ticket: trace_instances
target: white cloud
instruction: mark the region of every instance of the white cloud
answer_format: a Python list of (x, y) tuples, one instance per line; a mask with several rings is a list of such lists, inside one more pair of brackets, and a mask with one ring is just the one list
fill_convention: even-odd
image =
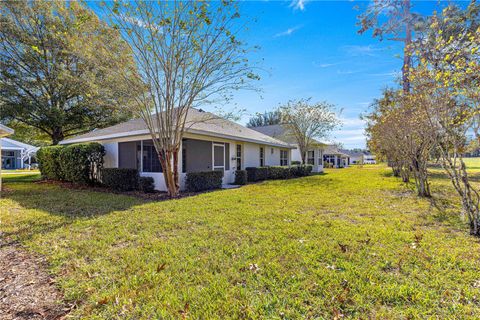
[(337, 70), (337, 74), (342, 75), (346, 75), (353, 74), (361, 72), (362, 71), (356, 70), (358, 71), (348, 70)]
[(391, 71), (393, 72), (379, 73), (372, 73), (368, 75), (375, 76), (382, 76), (395, 77), (400, 75), (402, 73), (398, 71)]
[(378, 48), (374, 46), (370, 45), (347, 45), (342, 47), (349, 55), (356, 56), (372, 56), (370, 57), (378, 56), (378, 52), (383, 50), (382, 48)]
[(365, 125), (366, 124), (365, 121), (359, 118), (340, 118), (340, 120), (342, 123), (344, 127), (362, 127), (362, 129)]
[(302, 26), (300, 25), (298, 26), (294, 26), (296, 27), (289, 28), (285, 31), (275, 34), (274, 38), (275, 37), (278, 37), (289, 36), (293, 34), (295, 32), (302, 28)]
[(295, 10), (299, 10), (304, 11), (305, 9), (305, 5), (308, 0), (292, 0), (289, 6)]
[(313, 66), (320, 68), (326, 68), (338, 65), (342, 63), (343, 62), (333, 63), (322, 63), (312, 62)]

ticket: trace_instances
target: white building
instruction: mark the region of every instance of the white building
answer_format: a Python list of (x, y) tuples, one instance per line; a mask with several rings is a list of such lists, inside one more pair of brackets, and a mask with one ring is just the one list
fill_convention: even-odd
[(1, 153), (2, 155), (1, 168), (7, 170), (12, 170), (19, 169), (30, 168), (32, 162), (39, 148), (34, 146), (17, 141), (12, 139), (6, 138), (0, 138), (0, 144), (2, 149)]
[[(218, 117), (210, 113), (195, 109), (191, 109), (188, 114), (184, 133), (179, 154), (178, 169), (181, 173), (180, 178), (181, 189), (185, 187), (186, 173), (214, 170), (224, 172), (223, 183), (229, 184), (234, 182), (236, 170), (243, 170), (248, 167), (279, 166), (289, 166), (291, 162), (291, 150), (295, 148), (289, 144), (227, 120)], [(61, 142), (61, 144), (69, 144), (85, 142), (99, 142), (105, 147), (106, 153), (103, 165), (107, 168), (131, 168), (138, 169), (141, 176), (153, 177), (156, 190), (166, 191), (162, 170), (151, 136), (142, 119), (135, 119), (107, 128), (93, 131)]]

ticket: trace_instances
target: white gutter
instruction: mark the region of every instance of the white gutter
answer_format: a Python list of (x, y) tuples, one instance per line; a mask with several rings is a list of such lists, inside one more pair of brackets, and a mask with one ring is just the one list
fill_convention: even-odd
[[(190, 133), (203, 135), (240, 141), (249, 142), (271, 146), (291, 149), (295, 149), (295, 147), (289, 144), (275, 143), (253, 139), (251, 139), (235, 136), (213, 133), (209, 131), (197, 130), (193, 129), (189, 129), (185, 132)], [(140, 130), (120, 133), (110, 134), (94, 137), (81, 138), (77, 139), (73, 138), (74, 139), (65, 140), (60, 142), (61, 145), (68, 144), (85, 142), (112, 139), (132, 136), (149, 134), (149, 130), (143, 129), (145, 130)]]

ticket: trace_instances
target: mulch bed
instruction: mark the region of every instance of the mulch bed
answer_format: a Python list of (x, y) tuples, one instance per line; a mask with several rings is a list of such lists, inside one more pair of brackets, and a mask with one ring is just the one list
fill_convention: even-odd
[(44, 258), (30, 254), (17, 243), (11, 243), (5, 242), (0, 233), (0, 319), (4, 320), (43, 319), (53, 320), (54, 319), (63, 319), (71, 308), (63, 303), (63, 296), (55, 284), (53, 279), (46, 270), (46, 263)]

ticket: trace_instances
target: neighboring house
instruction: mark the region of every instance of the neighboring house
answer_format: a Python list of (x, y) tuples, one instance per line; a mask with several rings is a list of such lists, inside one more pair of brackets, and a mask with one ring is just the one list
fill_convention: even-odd
[(376, 156), (370, 153), (371, 152), (366, 152), (364, 153), (363, 162), (365, 164), (376, 164)]
[(361, 151), (343, 150), (339, 150), (342, 152), (349, 155), (349, 164), (375, 164), (376, 162), (376, 157), (368, 151)]
[(1, 165), (2, 169), (11, 170), (19, 169), (30, 168), (33, 160), (34, 160), (36, 153), (39, 148), (34, 146), (17, 141), (12, 139), (6, 138), (0, 139), (0, 143), (2, 147), (2, 158)]
[[(0, 138), (10, 135), (14, 133), (13, 129), (7, 127), (1, 124), (0, 125)], [(2, 189), (2, 185), (1, 170), (2, 166), (0, 166), (0, 193)], [(0, 144), (0, 163), (3, 163), (2, 156), (2, 151), (1, 142)]]
[[(223, 184), (234, 183), (236, 170), (242, 170), (248, 167), (290, 165), (292, 145), (255, 131), (233, 122), (217, 117), (210, 113), (195, 109), (191, 109), (188, 114), (184, 135), (179, 154), (179, 167), (181, 188), (185, 187), (186, 173), (213, 170), (220, 170), (224, 172)], [(142, 119), (135, 119), (108, 128), (96, 130), (61, 142), (61, 144), (68, 144), (84, 142), (99, 142), (105, 147), (106, 153), (103, 166), (113, 168), (134, 168), (139, 170), (141, 176), (148, 176), (154, 178), (156, 190), (167, 191), (158, 157), (150, 135)]]
[(349, 165), (356, 164), (363, 164), (364, 152), (348, 150), (339, 150), (343, 153), (348, 155), (349, 157)]
[[(291, 160), (297, 162), (301, 162), (302, 160), (301, 153), (296, 142), (296, 139), (289, 132), (285, 125), (277, 124), (278, 125), (273, 125), (256, 127), (252, 127), (251, 129), (287, 143), (294, 146), (296, 148), (292, 152)], [(323, 172), (323, 151), (327, 146), (327, 144), (314, 140), (312, 147), (307, 153), (306, 158), (306, 163), (313, 166), (313, 172)]]
[(328, 145), (325, 149), (323, 153), (323, 160), (325, 164), (329, 164), (329, 166), (336, 168), (344, 168), (349, 166), (350, 162), (350, 156), (347, 154), (338, 149), (335, 145)]

